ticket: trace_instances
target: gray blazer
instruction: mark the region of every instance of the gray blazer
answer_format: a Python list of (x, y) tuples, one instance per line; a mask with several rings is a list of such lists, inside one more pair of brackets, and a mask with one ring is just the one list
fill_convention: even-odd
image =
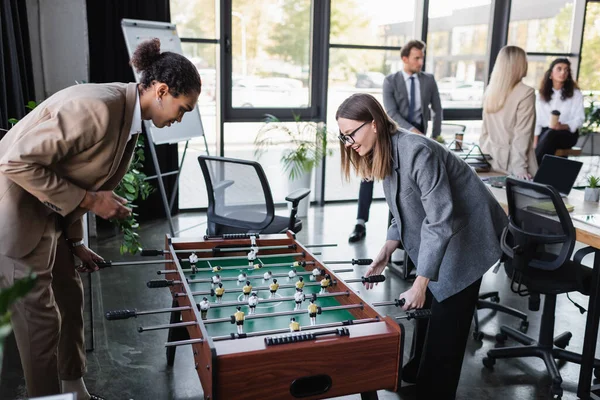
[(437, 301), (441, 301), (459, 292), (480, 278), (501, 256), (499, 237), (507, 222), (506, 214), (493, 195), (472, 169), (462, 160), (438, 143), (424, 136), (400, 131), (392, 136), (393, 168), (391, 175), (384, 179), (383, 186), (386, 199), (393, 216), (387, 235), (387, 240), (401, 240), (406, 251), (417, 267), (417, 274), (430, 279), (429, 288)]
[[(383, 84), (383, 99), (384, 107), (388, 115), (402, 128), (409, 130), (414, 127), (405, 119), (408, 117), (409, 101), (406, 85), (403, 74), (399, 71), (386, 77)], [(427, 131), (428, 122), (430, 118), (430, 104), (433, 112), (433, 122), (432, 137), (436, 137), (440, 135), (443, 115), (438, 88), (433, 75), (421, 71), (418, 76), (420, 87), (422, 119), (425, 135)]]

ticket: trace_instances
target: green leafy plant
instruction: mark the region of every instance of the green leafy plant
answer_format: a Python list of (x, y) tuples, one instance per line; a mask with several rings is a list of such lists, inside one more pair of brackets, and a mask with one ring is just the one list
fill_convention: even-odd
[(328, 133), (326, 124), (309, 121), (302, 121), (300, 115), (293, 114), (294, 121), (291, 126), (270, 114), (266, 114), (265, 124), (259, 131), (255, 139), (255, 157), (258, 159), (273, 146), (285, 145), (284, 150), (280, 160), (284, 170), (289, 176), (290, 180), (295, 180), (305, 173), (309, 173), (320, 164), (323, 157), (332, 154), (332, 149), (327, 149)]
[[(37, 102), (33, 101), (29, 101), (25, 106), (29, 111), (33, 110), (36, 106), (37, 108)], [(15, 118), (11, 118), (7, 121), (11, 124), (11, 127), (15, 125), (18, 121), (19, 120)]]
[(585, 119), (583, 125), (579, 131), (581, 135), (585, 135), (596, 132), (600, 132), (600, 109), (597, 104), (592, 93), (587, 96), (590, 100), (590, 103), (584, 109), (585, 115)]
[(588, 181), (588, 187), (591, 188), (598, 188), (600, 185), (600, 177), (591, 175), (587, 177)]
[[(145, 160), (144, 149), (144, 138), (140, 135), (138, 138), (134, 152), (133, 158), (126, 173), (120, 183), (114, 191), (118, 195), (127, 199), (131, 204), (139, 198), (145, 200), (154, 190), (153, 186), (146, 180), (147, 176), (141, 171)], [(139, 234), (135, 231), (139, 228), (139, 224), (135, 218), (139, 215), (133, 212), (131, 216), (123, 220), (111, 220), (118, 227), (125, 237), (120, 247), (120, 254), (126, 253), (135, 254), (142, 249), (139, 239)]]
[(16, 280), (12, 286), (5, 289), (0, 290), (0, 369), (2, 365), (3, 346), (5, 339), (11, 332), (10, 317), (10, 313), (9, 309), (12, 304), (27, 294), (34, 286), (36, 279), (35, 273), (30, 275), (22, 279)]

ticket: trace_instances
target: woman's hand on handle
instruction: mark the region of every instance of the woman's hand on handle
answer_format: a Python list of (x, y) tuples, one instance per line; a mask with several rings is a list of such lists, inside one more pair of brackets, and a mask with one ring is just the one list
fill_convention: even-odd
[[(389, 258), (393, 252), (398, 246), (400, 242), (393, 240), (388, 240), (382, 248), (377, 256), (369, 266), (364, 276), (367, 277), (373, 275), (381, 275), (383, 271), (387, 265)], [(367, 290), (371, 289), (378, 283), (370, 283), (366, 282), (363, 284)]]
[(399, 299), (404, 299), (405, 302), (402, 308), (406, 311), (412, 309), (421, 309), (425, 305), (426, 295), (427, 286), (430, 280), (421, 276), (417, 276), (412, 286), (409, 290), (404, 292), (399, 295)]

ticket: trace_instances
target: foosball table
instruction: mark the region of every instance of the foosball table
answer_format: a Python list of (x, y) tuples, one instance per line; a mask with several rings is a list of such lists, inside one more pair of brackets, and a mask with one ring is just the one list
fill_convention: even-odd
[(169, 365), (173, 364), (176, 347), (192, 346), (196, 368), (206, 400), (310, 398), (326, 398), (358, 393), (365, 399), (377, 399), (376, 391), (382, 389), (396, 391), (400, 384), (404, 336), (404, 328), (397, 319), (426, 317), (422, 310), (412, 311), (401, 317), (382, 316), (374, 308), (385, 305), (402, 306), (402, 300), (368, 304), (350, 287), (355, 283), (384, 281), (384, 275), (343, 280), (340, 276), (354, 269), (333, 269), (332, 264), (370, 264), (371, 260), (361, 260), (321, 262), (290, 233), (274, 235), (234, 234), (200, 239), (172, 238), (167, 235), (164, 250), (145, 250), (144, 255), (165, 256), (158, 261), (166, 266), (157, 272), (161, 277), (147, 282), (149, 288), (169, 287), (173, 300), (172, 306), (164, 309), (141, 311), (130, 309), (106, 312), (106, 319), (115, 320), (157, 313), (171, 313), (170, 324), (140, 327), (139, 332), (168, 328), (167, 359)]

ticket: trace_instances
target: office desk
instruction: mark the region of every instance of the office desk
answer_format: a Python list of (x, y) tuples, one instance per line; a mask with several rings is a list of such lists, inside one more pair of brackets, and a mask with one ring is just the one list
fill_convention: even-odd
[[(600, 391), (600, 384), (592, 387), (593, 365), (599, 328), (600, 314), (600, 228), (574, 220), (572, 221), (576, 230), (576, 240), (587, 245), (595, 248), (592, 278), (591, 293), (589, 297), (587, 318), (584, 339), (584, 344), (582, 354), (583, 358), (579, 378), (577, 394), (580, 399), (595, 399), (600, 400), (600, 396), (594, 392)], [(583, 191), (573, 190), (564, 202), (574, 206), (574, 211), (570, 214), (600, 214), (600, 204), (593, 202), (585, 202)], [(507, 212), (506, 190), (488, 186), (498, 201)], [(480, 174), (484, 177), (489, 174)]]

